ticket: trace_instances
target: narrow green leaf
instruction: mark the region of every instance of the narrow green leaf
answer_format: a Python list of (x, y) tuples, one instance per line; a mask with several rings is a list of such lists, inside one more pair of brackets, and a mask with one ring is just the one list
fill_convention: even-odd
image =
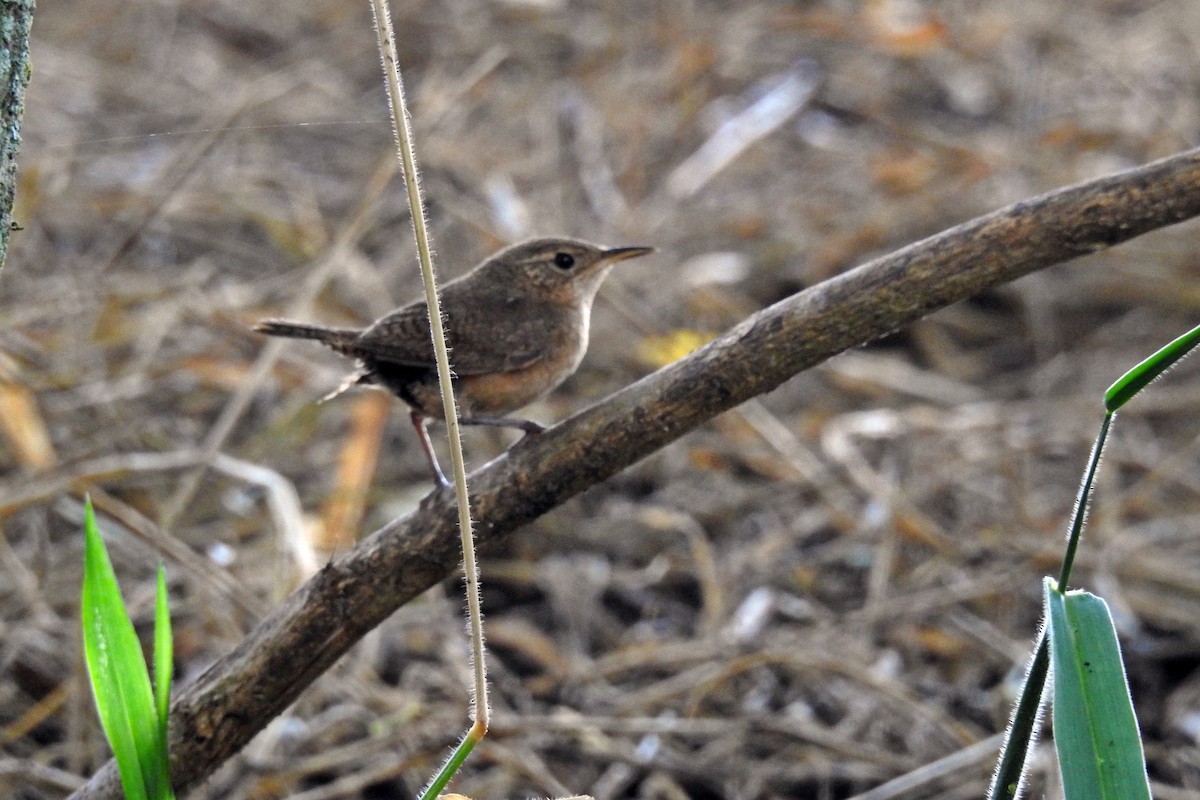
[(1008, 727), (1001, 753), (987, 796), (987, 800), (1005, 800), (1019, 796), (1023, 787), (1028, 755), (1039, 725), (1049, 667), (1048, 633), (1043, 625), (1019, 698)]
[(1115, 631), (1108, 609), (1102, 598), (1082, 591), (1059, 592), (1053, 580), (1046, 578), (1045, 587), (1054, 683), (1053, 730), (1067, 800), (1151, 800), (1142, 746)]
[(420, 794), (417, 800), (435, 800), (461, 767), (482, 736), (474, 727), (468, 730), (463, 739), (447, 759), (439, 771), (424, 788)]
[(167, 742), (170, 695), (173, 669), (173, 646), (165, 568), (161, 563), (157, 575), (154, 660), (154, 685), (157, 722), (158, 745), (161, 756), (157, 761), (158, 772), (157, 779), (160, 785), (167, 788), (169, 797), (170, 780)]
[(1115, 415), (1110, 412), (1105, 414), (1095, 443), (1093, 447), (1080, 489), (1074, 510), (1068, 539), (1068, 543), (1057, 586), (1069, 588), (1069, 580), (1076, 552), (1080, 541), (1095, 478), (1099, 468), (1101, 456)]
[(155, 761), (165, 759), (158, 746), (158, 725), (148, 671), (136, 633), (126, 611), (111, 563), (95, 522), (94, 513), (89, 500), (85, 507), (85, 559), (81, 609), (85, 656), (102, 725), (113, 749), (127, 798), (134, 800), (164, 797), (157, 779)]
[(89, 498), (85, 504), (85, 552), (84, 575), (81, 600), (81, 620), (86, 662), (101, 723), (114, 754), (128, 800), (141, 800), (148, 795), (142, 775), (133, 723), (129, 717), (118, 676), (119, 667), (114, 664), (114, 645), (109, 628), (109, 609), (115, 584), (110, 562), (96, 526), (93, 510)]
[(1200, 326), (1199, 325), (1168, 344), (1124, 374), (1105, 392), (1105, 406), (1110, 413), (1115, 412), (1156, 378), (1184, 356), (1200, 342)]

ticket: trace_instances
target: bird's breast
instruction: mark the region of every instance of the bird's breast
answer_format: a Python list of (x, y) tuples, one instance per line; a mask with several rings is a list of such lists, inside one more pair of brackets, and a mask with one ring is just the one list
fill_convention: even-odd
[(544, 350), (536, 361), (521, 369), (465, 376), (460, 379), (460, 400), (466, 414), (505, 414), (532, 403), (557, 387), (575, 372), (584, 357), (588, 343), (587, 313), (582, 319), (571, 324), (552, 326), (550, 335), (543, 335)]

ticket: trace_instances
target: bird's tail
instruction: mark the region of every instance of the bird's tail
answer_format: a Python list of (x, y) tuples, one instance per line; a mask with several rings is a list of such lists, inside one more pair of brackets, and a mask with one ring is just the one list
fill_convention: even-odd
[(316, 340), (340, 352), (345, 352), (358, 336), (360, 331), (354, 329), (326, 327), (277, 319), (266, 319), (255, 324), (254, 329), (269, 336)]

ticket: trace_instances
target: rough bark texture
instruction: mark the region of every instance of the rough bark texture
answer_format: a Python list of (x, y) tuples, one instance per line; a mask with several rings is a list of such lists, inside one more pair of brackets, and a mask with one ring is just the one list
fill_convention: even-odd
[[(768, 392), (797, 373), (843, 351), (880, 337), (935, 310), (1042, 268), (1090, 253), (1200, 214), (1200, 150), (1194, 150), (1127, 172), (1071, 187), (1007, 207), (890, 254), (791, 297), (757, 313), (702, 349), (630, 386), (541, 435), (527, 438), (472, 475), (473, 510), (480, 542), (498, 538), (749, 398)], [(196, 784), (245, 744), (353, 644), (398, 607), (455, 571), (459, 564), (452, 493), (443, 490), (425, 499), (419, 511), (390, 523), (316, 575), (174, 701), (172, 723), (172, 776), (180, 789)], [(117, 798), (121, 794), (114, 764), (110, 763), (74, 796), (80, 798)]]
[(24, 109), (25, 91), (30, 78), (29, 39), (35, 4), (34, 0), (6, 0), (0, 9), (0, 122), (3, 132), (3, 142), (0, 146), (0, 269), (2, 269), (7, 255), (16, 185), (16, 158), (21, 144), (20, 125)]

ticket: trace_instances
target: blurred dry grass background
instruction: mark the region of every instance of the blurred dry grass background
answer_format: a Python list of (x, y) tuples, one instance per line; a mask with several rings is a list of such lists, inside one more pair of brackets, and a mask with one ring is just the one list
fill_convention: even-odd
[[(1040, 576), (1052, 570), (1106, 387), (1120, 372), (1200, 318), (1200, 230), (1193, 223), (1019, 282), (842, 357), (698, 431), (512, 537), (483, 561), (497, 725), (454, 787), (484, 798), (591, 793), (598, 797), (845, 798), (950, 755), (962, 756), (895, 797), (980, 797), (994, 758), (983, 743), (1005, 725), (1014, 677), (1036, 629)], [(258, 317), (289, 313), (332, 323), (365, 322), (420, 292), (400, 185), (379, 183), (390, 167), (391, 135), (366, 4), (330, 0), (103, 3), (57, 0), (38, 9), (13, 250), (0, 282), (0, 793), (25, 799), (62, 797), (105, 758), (76, 643), (81, 491), (92, 490), (140, 623), (150, 621), (151, 571), (164, 550), (171, 576), (181, 682), (198, 674), (300, 579), (297, 559), (404, 512), (430, 487), (407, 417), (382, 395), (358, 392), (318, 406), (348, 365), (302, 343), (274, 352), (247, 328)], [(878, 254), (1017, 199), (1193, 146), (1200, 130), (1200, 5), (1183, 0), (959, 2), (411, 1), (393, 8), (442, 276), (452, 276), (515, 237), (560, 233), (661, 249), (612, 277), (593, 318), (593, 345), (580, 373), (529, 415), (551, 422), (644, 374), (680, 348), (775, 300)], [(1120, 415), (1076, 578), (1111, 601), (1122, 631), (1157, 797), (1200, 797), (1200, 377), (1193, 359)], [(468, 675), (456, 580), (394, 616), (193, 797), (392, 798), (412, 795), (466, 726)], [(763, 124), (713, 176), (689, 160), (713, 135), (725, 143)], [(479, 465), (503, 448), (507, 434), (469, 433), (468, 460)], [(1034, 791), (1058, 792), (1048, 751), (1039, 764)], [(210, 470), (193, 470), (205, 446), (221, 454)], [(812, 97), (786, 88), (814, 79)]]

